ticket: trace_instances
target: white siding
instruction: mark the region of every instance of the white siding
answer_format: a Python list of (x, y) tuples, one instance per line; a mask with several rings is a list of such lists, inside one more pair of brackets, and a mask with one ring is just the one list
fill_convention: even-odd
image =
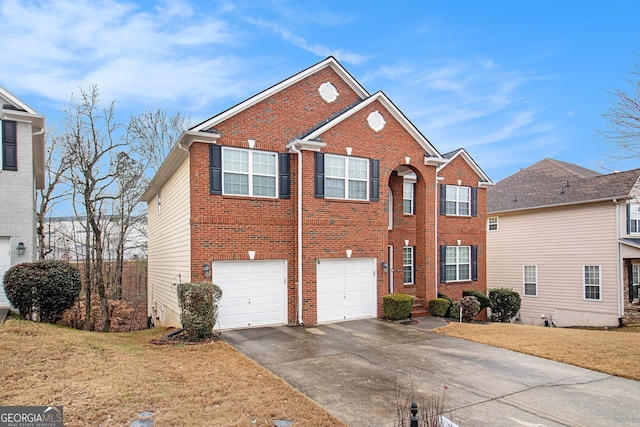
[(180, 327), (180, 314), (175, 285), (180, 282), (190, 282), (190, 192), (189, 185), (190, 177), (189, 158), (187, 157), (180, 165), (172, 176), (161, 189), (161, 210), (159, 215), (157, 208), (157, 194), (148, 204), (148, 297), (149, 311), (152, 315), (156, 325)]
[[(611, 202), (562, 208), (532, 210), (520, 213), (493, 215), (499, 217), (499, 230), (487, 233), (487, 274), (488, 288), (506, 287), (518, 291), (522, 297), (521, 317), (523, 323), (540, 325), (542, 315), (552, 316), (557, 326), (586, 325), (617, 325), (618, 313), (617, 260), (617, 249), (615, 205)], [(600, 265), (602, 278), (601, 301), (584, 300), (583, 277), (584, 265)], [(538, 296), (523, 296), (523, 265), (538, 265)]]

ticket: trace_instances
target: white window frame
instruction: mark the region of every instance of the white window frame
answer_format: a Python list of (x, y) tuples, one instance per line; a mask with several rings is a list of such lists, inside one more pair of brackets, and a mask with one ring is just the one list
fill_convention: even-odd
[[(583, 272), (583, 299), (587, 301), (602, 301), (602, 270), (600, 265), (584, 265), (582, 270)], [(597, 283), (587, 283), (588, 279), (588, 269), (592, 269), (597, 267), (597, 278), (592, 276), (589, 280), (597, 279)], [(594, 298), (588, 297), (587, 292), (587, 287), (598, 287), (598, 298)]]
[(161, 189), (159, 189), (157, 195), (157, 214), (160, 215), (161, 213)]
[(498, 226), (499, 222), (498, 217), (489, 217), (487, 220), (487, 230), (490, 231), (498, 231)]
[[(538, 284), (537, 265), (523, 265), (523, 296), (538, 297)], [(535, 292), (533, 293), (527, 293), (527, 285), (533, 285)], [(533, 277), (527, 275), (527, 269), (533, 269)]]
[[(472, 259), (471, 246), (446, 246), (445, 257), (445, 268), (446, 282), (467, 282), (472, 280), (472, 274), (471, 270), (472, 264)], [(468, 251), (468, 262), (464, 263), (460, 261), (460, 249), (465, 247)], [(456, 260), (455, 263), (449, 263), (446, 254), (450, 249), (455, 249), (456, 254), (455, 256)], [(461, 278), (460, 271), (460, 266), (467, 265), (468, 267), (468, 277), (464, 278)], [(455, 278), (451, 279), (449, 276), (447, 267), (451, 266), (456, 265), (456, 271)]]
[[(466, 217), (471, 216), (471, 187), (465, 186), (450, 185), (446, 185), (445, 190), (445, 204), (446, 202), (445, 211), (446, 215), (451, 216), (464, 216)], [(460, 213), (461, 209), (460, 210), (461, 203), (467, 203), (467, 213)], [(449, 199), (449, 193), (450, 189), (455, 189), (456, 194), (454, 199)], [(449, 211), (449, 203), (455, 203), (455, 213)], [(461, 200), (463, 194), (467, 194), (467, 201)]]
[(405, 180), (403, 183), (403, 214), (407, 215), (411, 215), (415, 214), (415, 204), (414, 200), (415, 190), (415, 183)]
[[(222, 190), (224, 195), (275, 199), (278, 198), (279, 184), (278, 173), (279, 169), (278, 158), (278, 154), (274, 152), (236, 148), (234, 147), (222, 147)], [(232, 152), (246, 152), (248, 157), (248, 169), (246, 172), (240, 171), (233, 171), (225, 170), (225, 154)], [(240, 193), (227, 192), (225, 184), (227, 174), (244, 175), (248, 176), (248, 194)], [(254, 154), (264, 154), (273, 157), (274, 161), (274, 166), (272, 174), (261, 172), (262, 173), (254, 172)], [(274, 190), (273, 195), (254, 195), (254, 177), (266, 177), (273, 178), (274, 182)]]
[(392, 230), (394, 225), (393, 216), (393, 209), (394, 197), (390, 187), (388, 187), (388, 230)]
[[(365, 201), (369, 201), (370, 181), (370, 163), (368, 159), (364, 158), (348, 156), (344, 156), (329, 154), (325, 154), (325, 174), (324, 178), (325, 182), (325, 199), (346, 200)], [(344, 181), (344, 189), (345, 193), (344, 197), (327, 196), (327, 179), (341, 180)], [(327, 171), (327, 159), (335, 158), (344, 160), (344, 169), (345, 177), (330, 175)], [(366, 166), (366, 179), (350, 177), (349, 174), (350, 169), (349, 164), (356, 161), (365, 162)], [(351, 195), (349, 189), (349, 182), (365, 182), (365, 198), (360, 198), (350, 197)]]
[[(412, 246), (403, 246), (403, 284), (407, 285), (411, 284), (415, 284), (415, 267), (414, 263), (415, 255), (415, 248)], [(406, 276), (407, 268), (411, 269), (410, 270), (410, 281), (406, 281)]]
[[(640, 234), (640, 205), (636, 204), (630, 204), (630, 212), (629, 210), (630, 219), (629, 217), (630, 227), (629, 234), (633, 234), (636, 235)], [(635, 230), (633, 229), (635, 225)]]

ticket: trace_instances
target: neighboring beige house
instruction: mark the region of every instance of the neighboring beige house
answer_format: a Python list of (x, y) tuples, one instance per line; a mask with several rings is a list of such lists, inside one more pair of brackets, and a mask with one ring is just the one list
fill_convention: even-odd
[(10, 267), (19, 263), (35, 261), (37, 256), (36, 239), (36, 231), (35, 198), (36, 190), (44, 187), (45, 118), (8, 91), (0, 86), (0, 200), (0, 308), (9, 306), (2, 284), (3, 275)]
[(487, 280), (489, 288), (506, 287), (518, 291), (522, 298), (520, 317), (522, 323), (539, 325), (551, 320), (557, 326), (615, 326), (633, 321), (638, 315), (638, 284), (640, 277), (640, 169), (608, 174), (603, 174), (572, 164), (550, 159), (545, 159), (497, 183), (487, 194)]

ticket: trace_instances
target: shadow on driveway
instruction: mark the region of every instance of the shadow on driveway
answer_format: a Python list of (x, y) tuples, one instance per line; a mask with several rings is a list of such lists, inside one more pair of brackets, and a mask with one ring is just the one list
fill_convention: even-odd
[(365, 319), (308, 327), (283, 326), (227, 331), (223, 333), (223, 339), (235, 348), (289, 383), (351, 426), (389, 426), (395, 423), (397, 392), (402, 400), (409, 397), (412, 390), (421, 395), (441, 394), (446, 386), (446, 416), (460, 426), (613, 426), (640, 425), (640, 382), (620, 378), (560, 363), (438, 334), (430, 330), (446, 324), (442, 319), (422, 318), (417, 325), (401, 325), (377, 319)]

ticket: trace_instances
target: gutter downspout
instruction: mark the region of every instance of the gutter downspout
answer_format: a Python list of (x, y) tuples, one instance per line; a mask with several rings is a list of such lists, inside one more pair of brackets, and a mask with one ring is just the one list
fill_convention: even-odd
[(619, 239), (620, 239), (620, 204), (617, 199), (613, 199), (614, 204), (615, 202), (616, 208), (615, 214), (616, 216), (616, 290), (617, 294), (618, 316), (619, 326), (623, 326), (623, 311), (622, 290), (623, 286), (622, 282), (621, 263), (621, 251)]
[(303, 253), (302, 240), (303, 231), (302, 228), (302, 151), (297, 147), (297, 143), (293, 143), (290, 148), (293, 153), (297, 155), (297, 203), (298, 207), (297, 212), (297, 265), (298, 285), (297, 289), (298, 299), (297, 310), (298, 322), (300, 326), (304, 326), (302, 304), (303, 304), (302, 291), (302, 284), (303, 278), (302, 269), (303, 265), (302, 258)]
[(434, 205), (435, 221), (435, 237), (434, 241), (435, 247), (435, 270), (434, 268), (435, 276), (435, 283), (436, 297), (438, 297), (439, 287), (438, 273), (440, 268), (439, 261), (438, 229), (439, 207), (438, 209), (439, 193), (439, 188), (438, 181), (444, 180), (444, 177), (439, 177), (436, 172), (435, 190), (434, 193), (435, 201)]

